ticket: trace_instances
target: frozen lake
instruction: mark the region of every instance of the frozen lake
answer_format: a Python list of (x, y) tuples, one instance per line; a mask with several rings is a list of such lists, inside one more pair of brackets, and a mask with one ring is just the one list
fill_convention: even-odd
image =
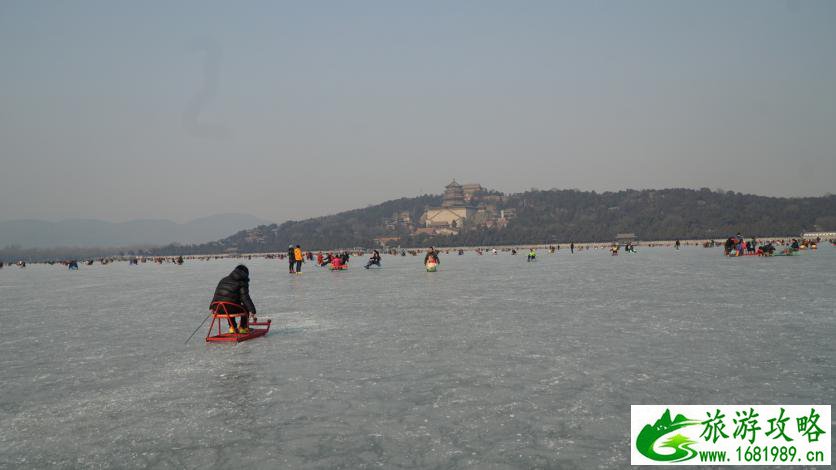
[(836, 404), (836, 248), (824, 246), (796, 257), (726, 259), (719, 248), (640, 248), (640, 254), (611, 257), (604, 250), (548, 255), (541, 251), (537, 263), (526, 263), (525, 255), (443, 255), (439, 273), (425, 273), (420, 258), (384, 256), (383, 270), (362, 270), (366, 258), (353, 260), (349, 271), (333, 273), (306, 263), (303, 276), (288, 276), (283, 260), (246, 260), (252, 276), (251, 292), (261, 317), (274, 320), (270, 335), (237, 345), (205, 344), (206, 323), (188, 345), (182, 343), (206, 315), (215, 284), (240, 261), (189, 261), (184, 265), (97, 265), (70, 272), (58, 265), (0, 269), (0, 315), (5, 329), (0, 347), (0, 468), (91, 467), (150, 468), (613, 468), (629, 466), (629, 404)]

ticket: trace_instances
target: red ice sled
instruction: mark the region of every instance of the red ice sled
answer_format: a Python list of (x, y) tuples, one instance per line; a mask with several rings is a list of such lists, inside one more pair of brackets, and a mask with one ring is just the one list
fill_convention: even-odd
[[(232, 325), (231, 318), (247, 316), (249, 313), (228, 313), (228, 306), (233, 306), (234, 304), (227, 302), (214, 302), (212, 312), (212, 323), (211, 323), (205, 339), (208, 342), (240, 342), (252, 339), (266, 335), (270, 328), (271, 320), (267, 318), (266, 322), (258, 322), (255, 317), (248, 323), (249, 333), (229, 333), (223, 331), (223, 318), (227, 320), (225, 329)], [(211, 336), (217, 321), (217, 335)]]

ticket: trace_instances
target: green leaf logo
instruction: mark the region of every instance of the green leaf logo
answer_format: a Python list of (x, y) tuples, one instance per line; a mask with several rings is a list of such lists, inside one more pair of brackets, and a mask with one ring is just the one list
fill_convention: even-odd
[(688, 419), (682, 415), (678, 415), (671, 421), (670, 410), (666, 409), (662, 416), (652, 425), (645, 425), (636, 440), (637, 450), (643, 455), (651, 460), (663, 462), (680, 462), (694, 458), (698, 453), (689, 446), (697, 442), (677, 433), (659, 446), (673, 449), (673, 453), (657, 453), (654, 449), (656, 442), (666, 435), (672, 432), (685, 427), (700, 424), (699, 420)]

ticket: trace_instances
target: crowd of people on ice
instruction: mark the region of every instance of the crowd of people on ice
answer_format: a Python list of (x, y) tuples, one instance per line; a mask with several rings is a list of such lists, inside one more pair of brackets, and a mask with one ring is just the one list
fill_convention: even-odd
[[(178, 256), (113, 256), (81, 261), (73, 259), (41, 261), (33, 260), (20, 260), (16, 262), (0, 261), (0, 270), (5, 266), (27, 267), (27, 263), (37, 263), (63, 266), (70, 270), (78, 270), (80, 266), (105, 265), (118, 262), (128, 262), (129, 266), (149, 263), (182, 265), (187, 261), (204, 261), (234, 258), (248, 259), (257, 258), (287, 260), (289, 273), (301, 274), (304, 262), (315, 262), (317, 266), (326, 267), (332, 270), (347, 270), (350, 258), (369, 255), (365, 268), (382, 267), (382, 254), (405, 257), (427, 253), (427, 249), (414, 249), (392, 248), (368, 251), (360, 249), (319, 252), (303, 251), (299, 244), (290, 244), (286, 253), (270, 253), (246, 255), (235, 254)], [(672, 247), (678, 250), (682, 246), (701, 246), (708, 248), (723, 246), (725, 256), (756, 256), (789, 255), (805, 249), (817, 249), (822, 239), (784, 239), (758, 240), (753, 237), (747, 239), (739, 233), (721, 243), (715, 240), (700, 241), (642, 242), (642, 247)], [(577, 245), (573, 242), (568, 244), (568, 251), (572, 253), (584, 251), (605, 249), (613, 255), (617, 255), (623, 247), (625, 253), (637, 253), (637, 244), (631, 241), (620, 243), (586, 243)], [(437, 253), (453, 253), (460, 256), (469, 251), (481, 256), (487, 254), (498, 255), (502, 253), (517, 255), (520, 249), (511, 247), (493, 248), (476, 247), (467, 249), (461, 248), (438, 250), (431, 249)], [(548, 254), (554, 254), (562, 249), (560, 244), (538, 247)], [(528, 261), (536, 261), (538, 248), (531, 247), (526, 255)], [(836, 239), (825, 240), (836, 247)]]
[(810, 249), (815, 250), (820, 242), (821, 238), (811, 239), (795, 239), (764, 240), (758, 241), (754, 236), (747, 240), (741, 233), (737, 233), (736, 235), (728, 238), (724, 245), (724, 254), (727, 256), (773, 256), (776, 252), (776, 245), (782, 247), (780, 254), (785, 255), (790, 255), (798, 252), (804, 249)]
[[(256, 309), (249, 295), (249, 271), (245, 265), (239, 265), (227, 276), (220, 281), (210, 304), (210, 309), (216, 314), (220, 305), (226, 305), (226, 313), (230, 307), (238, 316), (227, 315), (230, 335), (247, 335), (251, 332), (248, 326), (248, 317), (255, 318)], [(784, 253), (790, 253), (806, 248), (815, 249), (820, 240), (801, 240), (795, 239), (758, 242), (754, 237), (748, 240), (739, 233), (727, 239), (724, 245), (724, 253), (728, 256), (743, 256), (747, 255), (772, 256), (776, 250), (775, 245), (786, 246)], [(289, 245), (287, 254), (263, 255), (268, 258), (287, 258), (290, 273), (300, 274), (304, 260), (313, 261), (314, 257), (313, 252), (302, 252), (301, 245)], [(317, 253), (316, 262), (319, 267), (328, 267), (332, 270), (343, 270), (347, 268), (351, 256), (348, 251)], [(424, 264), (428, 272), (435, 272), (440, 262), (440, 251), (430, 247), (425, 252)], [(373, 266), (381, 267), (381, 253), (375, 249), (371, 253), (365, 268), (369, 269)], [(397, 251), (392, 249), (387, 252), (392, 255), (407, 256), (407, 252), (416, 257), (422, 250), (405, 250)], [(625, 252), (636, 253), (633, 241), (625, 241), (624, 246)], [(536, 261), (537, 251), (533, 246), (528, 252), (527, 262)], [(618, 254), (621, 244), (615, 243), (608, 247), (613, 256)], [(677, 240), (671, 245), (678, 251), (683, 244)], [(714, 240), (702, 244), (706, 247), (718, 246)], [(507, 248), (502, 251), (510, 251), (511, 256), (517, 254), (517, 248)], [(558, 246), (548, 246), (549, 254), (559, 250)], [(484, 254), (484, 249), (478, 248), (473, 251), (479, 255)], [(493, 247), (489, 252), (496, 256), (500, 251)], [(464, 249), (456, 249), (458, 255), (464, 255)], [(571, 242), (570, 251), (574, 253), (576, 246)], [(364, 251), (357, 251), (356, 255), (363, 255)], [(240, 318), (240, 324), (237, 324), (235, 318)], [(836, 241), (831, 240), (832, 245), (836, 246)], [(447, 248), (446, 253), (451, 253)]]

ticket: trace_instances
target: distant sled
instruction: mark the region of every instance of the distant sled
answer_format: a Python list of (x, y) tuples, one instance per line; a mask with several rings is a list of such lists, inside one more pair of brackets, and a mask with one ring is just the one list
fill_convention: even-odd
[(432, 262), (433, 261), (426, 263), (425, 267), (427, 272), (436, 272), (437, 270), (438, 263)]
[[(258, 322), (255, 318), (248, 323), (249, 333), (232, 333), (224, 332), (223, 329), (228, 329), (231, 325), (230, 319), (236, 317), (241, 318), (249, 313), (238, 313), (232, 314), (228, 313), (227, 307), (234, 304), (226, 302), (216, 302), (214, 310), (212, 312), (212, 322), (207, 333), (205, 340), (207, 342), (241, 342), (264, 336), (268, 333), (271, 325), (271, 320), (269, 319), (264, 322)], [(212, 336), (213, 329), (217, 322), (217, 335)], [(221, 321), (226, 319), (226, 322)]]
[(771, 256), (799, 256), (799, 252), (790, 250), (786, 250), (779, 253), (777, 253)]

